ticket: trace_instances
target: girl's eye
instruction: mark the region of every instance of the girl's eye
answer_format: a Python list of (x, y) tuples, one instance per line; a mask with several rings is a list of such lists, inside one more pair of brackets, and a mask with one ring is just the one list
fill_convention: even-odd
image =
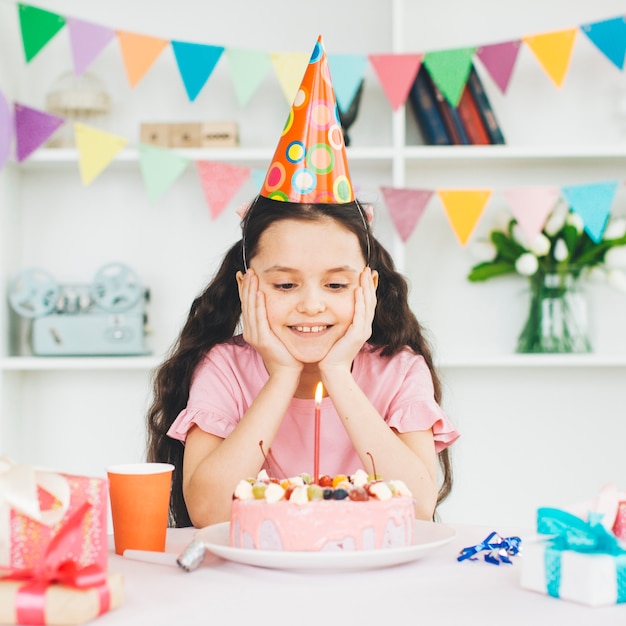
[(327, 285), (329, 289), (334, 290), (340, 290), (348, 288), (348, 284), (338, 283), (331, 283)]
[(274, 284), (274, 288), (278, 290), (284, 291), (288, 291), (293, 289), (296, 285), (293, 283), (280, 283), (278, 284)]

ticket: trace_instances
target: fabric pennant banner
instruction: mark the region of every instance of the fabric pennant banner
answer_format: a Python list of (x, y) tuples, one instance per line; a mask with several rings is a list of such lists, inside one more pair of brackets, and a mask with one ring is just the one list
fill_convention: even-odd
[(476, 47), (463, 48), (426, 52), (423, 61), (433, 81), (452, 106), (458, 106), (464, 87), (467, 83)]
[(469, 239), (492, 194), (492, 190), (488, 189), (468, 190), (451, 190), (441, 189), (436, 191), (440, 199), (451, 226), (459, 241), (464, 246)]
[(20, 163), (47, 141), (54, 132), (65, 123), (65, 118), (25, 106), (18, 103), (14, 103), (14, 115), (17, 159)]
[(582, 25), (581, 30), (604, 55), (615, 65), (620, 69), (624, 69), (624, 63), (626, 51), (626, 16), (621, 16), (616, 18)]
[(390, 102), (393, 110), (396, 110), (406, 102), (410, 89), (414, 82), (422, 62), (423, 54), (371, 54), (369, 59)]
[(67, 22), (73, 62), (74, 72), (76, 76), (81, 76), (115, 36), (115, 30), (96, 24), (68, 17)]
[(511, 41), (481, 46), (477, 50), (476, 55), (480, 60), (485, 68), (500, 90), (504, 94), (506, 93), (521, 46), (520, 39)]
[(310, 58), (309, 54), (303, 53), (270, 53), (270, 57), (274, 71), (282, 90), (289, 105), (293, 103)]
[(573, 212), (577, 214), (582, 218), (585, 230), (591, 239), (596, 243), (600, 242), (610, 214), (613, 201), (619, 182), (615, 181), (561, 187), (563, 194), (569, 203)]
[(266, 172), (264, 169), (255, 169), (257, 168), (251, 170), (251, 176), (254, 186), (256, 193), (260, 192), (261, 189), (265, 180)]
[(338, 107), (343, 112), (347, 112), (352, 103), (362, 81), (368, 64), (368, 59), (366, 55), (354, 54), (328, 54), (328, 62)]
[(225, 52), (226, 57), (229, 65), (231, 77), (240, 106), (245, 106), (261, 84), (271, 67), (269, 53), (242, 49), (227, 48)]
[(88, 186), (111, 162), (115, 157), (127, 144), (128, 140), (93, 127), (77, 122), (74, 127), (76, 145), (79, 155), (79, 169), (83, 185)]
[(390, 216), (402, 241), (405, 242), (409, 239), (425, 210), (428, 203), (433, 194), (433, 190), (407, 189), (403, 189), (384, 186), (381, 186), (380, 189)]
[(66, 23), (65, 18), (58, 14), (35, 7), (23, 4), (18, 4), (18, 9), (23, 48), (26, 61), (28, 64), (62, 28)]
[(0, 171), (2, 170), (9, 157), (11, 148), (13, 123), (13, 117), (10, 105), (3, 93), (0, 90)]
[(224, 50), (224, 47), (218, 46), (190, 43), (182, 41), (172, 41), (171, 43), (182, 80), (184, 84), (189, 100), (194, 101), (212, 73)]
[(528, 239), (529, 243), (533, 243), (543, 228), (549, 215), (560, 196), (560, 189), (556, 187), (522, 187), (504, 189), (503, 194), (522, 231)]
[(198, 160), (197, 167), (206, 201), (209, 207), (212, 218), (216, 219), (228, 205), (242, 185), (250, 176), (251, 172), (250, 168), (223, 163)]
[(574, 28), (565, 30), (531, 36), (523, 37), (522, 40), (530, 48), (542, 67), (557, 87), (562, 85), (570, 63), (574, 43), (578, 30)]
[(116, 32), (128, 80), (131, 87), (135, 87), (147, 72), (168, 44), (168, 40), (125, 31), (116, 31)]
[(189, 160), (172, 150), (147, 144), (139, 144), (139, 158), (142, 175), (149, 199), (153, 202), (157, 201), (173, 184), (185, 170), (189, 164)]

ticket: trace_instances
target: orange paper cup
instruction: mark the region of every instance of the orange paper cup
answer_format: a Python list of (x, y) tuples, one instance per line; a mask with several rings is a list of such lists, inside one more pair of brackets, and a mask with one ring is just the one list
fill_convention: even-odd
[(126, 549), (157, 551), (163, 552), (165, 548), (173, 465), (165, 463), (135, 463), (110, 466), (107, 470), (115, 546), (116, 554), (122, 555)]

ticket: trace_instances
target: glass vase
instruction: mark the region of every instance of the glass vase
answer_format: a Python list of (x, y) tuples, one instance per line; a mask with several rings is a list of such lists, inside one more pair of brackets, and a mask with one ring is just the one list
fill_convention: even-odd
[(578, 279), (578, 272), (573, 269), (568, 269), (553, 273), (538, 273), (530, 278), (529, 299), (530, 299), (528, 316), (522, 331), (518, 338), (517, 353), (591, 353), (591, 345), (588, 335), (587, 301)]

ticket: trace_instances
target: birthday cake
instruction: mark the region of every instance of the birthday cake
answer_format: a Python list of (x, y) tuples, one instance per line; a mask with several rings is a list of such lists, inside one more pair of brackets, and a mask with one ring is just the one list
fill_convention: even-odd
[(402, 481), (386, 481), (370, 478), (362, 469), (349, 476), (323, 476), (314, 484), (308, 474), (282, 480), (270, 479), (264, 469), (256, 478), (239, 481), (233, 496), (230, 525), (230, 545), (238, 548), (285, 551), (344, 551), (373, 550), (413, 545), (415, 520), (414, 500), (410, 491)]

